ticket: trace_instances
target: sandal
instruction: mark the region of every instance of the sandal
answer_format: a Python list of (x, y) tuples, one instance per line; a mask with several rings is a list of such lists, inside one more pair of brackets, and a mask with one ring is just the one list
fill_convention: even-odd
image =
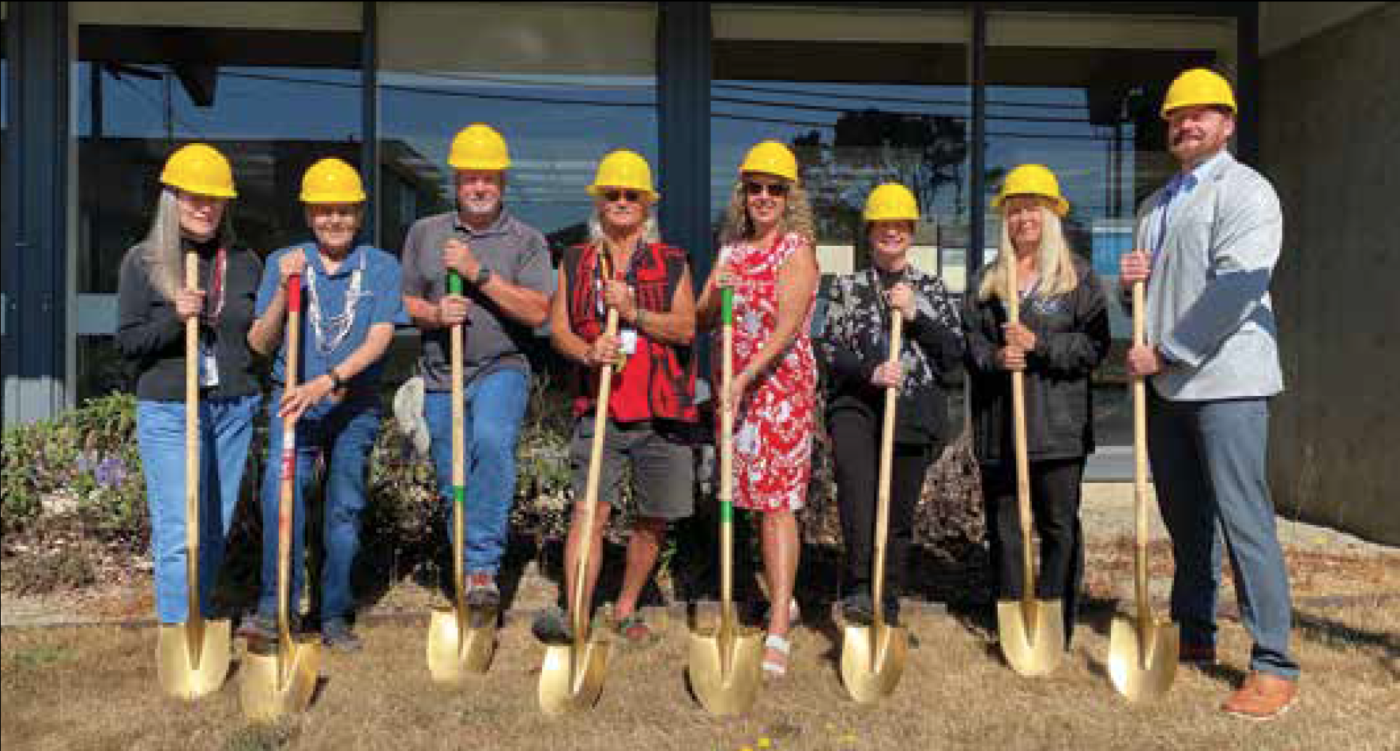
[[(765, 655), (762, 665), (763, 672), (773, 678), (781, 678), (786, 675), (788, 659), (791, 653), (791, 642), (787, 639), (770, 633), (764, 641)], [(768, 657), (766, 653), (767, 649), (782, 655), (781, 661), (776, 661)]]
[(613, 625), (615, 631), (630, 645), (636, 647), (649, 646), (657, 641), (659, 637), (639, 612), (634, 612), (615, 621)]

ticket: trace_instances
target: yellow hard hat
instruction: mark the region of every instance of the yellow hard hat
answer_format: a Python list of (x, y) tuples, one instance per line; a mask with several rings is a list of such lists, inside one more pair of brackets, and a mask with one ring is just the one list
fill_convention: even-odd
[(647, 161), (638, 153), (625, 149), (611, 152), (600, 161), (593, 183), (586, 188), (589, 195), (596, 196), (608, 188), (630, 189), (645, 192), (653, 202), (660, 199), (660, 195), (653, 187), (651, 170)]
[(305, 203), (356, 203), (365, 201), (366, 197), (360, 177), (355, 169), (341, 159), (335, 158), (327, 158), (318, 161), (309, 168), (303, 176), (300, 200)]
[(187, 192), (211, 197), (232, 198), (237, 197), (230, 163), (220, 152), (211, 146), (201, 143), (191, 143), (179, 149), (170, 156), (164, 165), (160, 178), (161, 183)]
[(1006, 199), (1016, 196), (1031, 195), (1044, 197), (1053, 201), (1056, 214), (1062, 217), (1069, 213), (1070, 203), (1062, 196), (1057, 178), (1047, 167), (1037, 164), (1026, 164), (1017, 167), (1008, 174), (999, 193), (992, 201), (993, 208), (1000, 208)]
[(780, 177), (795, 183), (799, 181), (797, 160), (791, 149), (779, 142), (770, 140), (761, 142), (750, 149), (740, 167), (740, 173), (754, 172), (768, 174)]
[(460, 170), (484, 170), (499, 171), (507, 169), (511, 164), (505, 140), (496, 130), (484, 124), (477, 123), (469, 126), (458, 133), (453, 140), (448, 161), (451, 166)]
[(1238, 108), (1230, 84), (1219, 74), (1205, 68), (1197, 68), (1186, 71), (1178, 76), (1169, 87), (1161, 109), (1161, 117), (1166, 118), (1169, 112), (1175, 109), (1191, 106), (1213, 105), (1226, 107), (1233, 113), (1238, 114)]
[(863, 214), (863, 220), (867, 222), (894, 220), (918, 221), (920, 215), (916, 198), (910, 190), (901, 184), (893, 183), (886, 183), (875, 188), (868, 197)]

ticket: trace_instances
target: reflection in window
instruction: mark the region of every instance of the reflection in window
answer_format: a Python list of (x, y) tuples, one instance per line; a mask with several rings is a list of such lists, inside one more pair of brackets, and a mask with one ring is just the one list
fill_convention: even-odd
[[(243, 244), (262, 254), (310, 236), (298, 198), (301, 174), (317, 159), (334, 155), (358, 165), (362, 143), (359, 33), (349, 32), (83, 25), (78, 31), (78, 57), (71, 75), (76, 92), (77, 182), (78, 195), (76, 276), (80, 307), (106, 305), (101, 296), (116, 293), (119, 264), (125, 253), (147, 230), (162, 164), (174, 148), (193, 140), (209, 142), (230, 158), (239, 195), (232, 207), (235, 228)], [(82, 336), (78, 345), (79, 399), (95, 396), (122, 385), (85, 350)], [(100, 321), (99, 329), (76, 331), (80, 336), (109, 334), (113, 322), (79, 311), (78, 321)]]
[(867, 265), (860, 215), (867, 195), (880, 182), (898, 181), (914, 190), (926, 219), (918, 227), (911, 254), (916, 266), (943, 274), (952, 287), (961, 290), (961, 269), (948, 268), (949, 252), (965, 246), (969, 211), (970, 91), (966, 78), (966, 23), (964, 14), (883, 12), (879, 26), (863, 29), (838, 20), (826, 10), (716, 9), (715, 13), (714, 76), (711, 87), (712, 168), (710, 198), (716, 229), (730, 201), (737, 168), (747, 150), (758, 141), (772, 138), (794, 147), (818, 223), (818, 257), (823, 273), (847, 272)]
[[(585, 191), (603, 154), (620, 147), (639, 151), (658, 170), (655, 58), (655, 9), (653, 4), (573, 3), (566, 5), (393, 3), (380, 9), (381, 224), (383, 245), (397, 252), (414, 220), (454, 208), (453, 174), (446, 162), (451, 139), (462, 128), (477, 121), (489, 124), (505, 136), (513, 163), (508, 175), (506, 201), (509, 211), (546, 234), (554, 251), (583, 239), (592, 203)], [(473, 28), (471, 45), (462, 45), (461, 28)], [(666, 177), (657, 173), (663, 191)]]
[[(1027, 13), (993, 13), (988, 26), (987, 72), (988, 80), (987, 201), (996, 193), (1006, 172), (1022, 163), (1043, 163), (1055, 172), (1072, 210), (1063, 223), (1071, 248), (1089, 260), (1110, 291), (1117, 288), (1117, 258), (1132, 247), (1135, 211), (1139, 202), (1168, 179), (1176, 168), (1166, 148), (1159, 108), (1169, 82), (1184, 69), (1200, 66), (1229, 68), (1234, 62), (1235, 30), (1231, 19), (1118, 17)], [(1110, 316), (1115, 346), (1095, 376), (1096, 439), (1102, 447), (1131, 444), (1131, 412), (1123, 363), (1131, 335), (1131, 317), (1110, 293)], [(986, 236), (988, 246), (998, 243), (1000, 217), (989, 211)], [(988, 262), (995, 252), (991, 246), (985, 252)]]

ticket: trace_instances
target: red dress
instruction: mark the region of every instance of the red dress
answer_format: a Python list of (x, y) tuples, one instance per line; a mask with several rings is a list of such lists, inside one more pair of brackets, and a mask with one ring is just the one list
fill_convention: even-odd
[[(735, 506), (758, 511), (796, 511), (803, 507), (810, 476), (816, 388), (816, 363), (809, 333), (816, 292), (803, 315), (804, 322), (785, 354), (750, 385), (737, 411), (735, 427)], [(783, 262), (805, 242), (798, 234), (786, 234), (770, 247), (758, 247), (748, 244), (732, 244), (722, 247), (721, 260), (736, 278), (734, 297), (734, 374), (739, 374), (772, 336), (778, 321), (778, 272)], [(720, 384), (722, 361), (718, 353), (714, 358), (714, 384)], [(722, 338), (716, 337), (716, 346), (722, 346)]]

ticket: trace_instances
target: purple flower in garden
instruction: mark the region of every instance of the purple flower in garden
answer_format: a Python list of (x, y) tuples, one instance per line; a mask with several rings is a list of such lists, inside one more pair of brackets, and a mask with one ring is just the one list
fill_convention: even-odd
[(120, 457), (114, 454), (110, 454), (99, 463), (95, 471), (96, 480), (100, 486), (112, 488), (120, 487), (125, 478), (125, 466)]

